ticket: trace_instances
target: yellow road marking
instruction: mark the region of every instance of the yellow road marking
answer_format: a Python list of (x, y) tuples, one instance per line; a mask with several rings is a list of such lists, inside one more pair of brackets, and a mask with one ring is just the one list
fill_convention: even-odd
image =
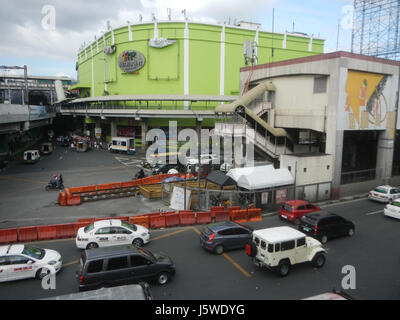
[(63, 264), (62, 267), (70, 266), (71, 265), (76, 264), (80, 261), (79, 260), (76, 260), (72, 261), (68, 263)]
[(185, 230), (180, 230), (170, 233), (159, 236), (155, 238), (151, 239), (152, 241), (160, 239), (173, 235), (181, 233), (186, 231), (189, 229), (183, 229)]
[[(230, 262), (243, 274), (247, 277), (251, 277), (251, 275), (246, 271), (237, 263), (228, 255), (225, 253), (221, 254)], [(199, 236), (201, 233), (197, 228), (193, 227), (193, 229)]]

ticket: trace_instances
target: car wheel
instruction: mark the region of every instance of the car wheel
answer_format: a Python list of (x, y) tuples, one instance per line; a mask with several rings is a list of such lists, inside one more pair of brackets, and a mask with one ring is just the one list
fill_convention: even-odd
[(94, 249), (99, 247), (98, 244), (97, 244), (93, 242), (91, 243), (89, 243), (86, 248), (89, 250), (90, 249)]
[(215, 253), (221, 255), (224, 251), (223, 247), (222, 245), (218, 245), (215, 249)]
[(135, 238), (132, 243), (134, 245), (137, 247), (139, 247), (143, 246), (144, 242), (141, 238)]
[(289, 262), (286, 260), (282, 261), (281, 260), (277, 268), (277, 272), (279, 276), (284, 277), (288, 275), (290, 271), (290, 262)]
[(170, 277), (168, 273), (166, 272), (162, 272), (157, 275), (157, 279), (156, 279), (158, 284), (162, 285), (166, 284), (169, 280)]
[(314, 257), (312, 261), (312, 265), (317, 268), (322, 268), (325, 263), (326, 259), (324, 254), (320, 253), (317, 253)]
[(47, 275), (50, 273), (50, 270), (45, 268), (43, 268), (39, 269), (36, 273), (36, 277), (35, 275), (36, 278), (41, 280)]
[(354, 235), (355, 232), (353, 228), (350, 228), (348, 231), (348, 236), (350, 236), (350, 237)]
[(325, 235), (324, 234), (321, 238), (321, 242), (322, 244), (326, 244), (328, 240), (328, 237)]

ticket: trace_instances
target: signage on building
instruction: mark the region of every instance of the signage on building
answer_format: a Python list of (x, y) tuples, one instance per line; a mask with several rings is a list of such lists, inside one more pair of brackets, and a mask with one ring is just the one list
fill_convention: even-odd
[(118, 58), (118, 64), (121, 70), (127, 73), (132, 73), (140, 69), (144, 66), (145, 62), (145, 58), (143, 54), (137, 51), (133, 50), (128, 50), (121, 53)]
[(153, 39), (149, 39), (148, 45), (151, 47), (158, 48), (162, 48), (173, 44), (177, 41), (175, 40), (171, 40), (164, 38), (151, 38)]
[(280, 190), (276, 190), (276, 204), (284, 203), (286, 201), (287, 197), (287, 191), (286, 189), (282, 189)]

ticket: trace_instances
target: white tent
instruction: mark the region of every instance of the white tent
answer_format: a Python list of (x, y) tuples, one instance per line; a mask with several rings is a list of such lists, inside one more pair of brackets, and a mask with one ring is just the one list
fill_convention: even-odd
[(237, 182), (237, 186), (248, 190), (254, 190), (265, 189), (280, 186), (286, 185), (290, 185), (294, 184), (294, 178), (290, 172), (287, 168), (278, 169), (274, 169), (273, 165), (264, 165), (264, 166), (237, 168), (232, 169), (226, 174), (230, 177)]

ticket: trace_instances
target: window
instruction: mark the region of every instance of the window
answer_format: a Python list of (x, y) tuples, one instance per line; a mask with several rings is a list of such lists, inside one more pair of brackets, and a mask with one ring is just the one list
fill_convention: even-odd
[(308, 210), (314, 210), (315, 208), (313, 205), (309, 204), (307, 204), (306, 207)]
[(226, 229), (224, 230), (223, 230), (217, 233), (221, 234), (219, 235), (227, 236), (234, 235), (235, 233), (235, 229)]
[(400, 190), (398, 189), (391, 189), (390, 193), (393, 194), (395, 194), (400, 193)]
[(295, 241), (293, 240), (289, 241), (283, 242), (281, 244), (281, 251), (284, 251), (293, 249), (295, 246)]
[(304, 173), (307, 172), (307, 168), (303, 168), (303, 171)]
[(89, 225), (84, 228), (84, 232), (87, 233), (94, 229), (94, 224), (91, 224)]
[(102, 271), (103, 264), (103, 260), (97, 260), (95, 261), (91, 261), (89, 264), (87, 271), (87, 273), (96, 273)]
[(304, 246), (306, 242), (305, 238), (300, 238), (302, 239), (298, 239), (297, 242), (297, 247)]
[(280, 250), (280, 243), (276, 243), (278, 244), (275, 244), (275, 252), (279, 252)]
[(109, 259), (108, 264), (107, 270), (114, 270), (126, 268), (128, 267), (128, 262), (127, 257), (120, 257), (116, 258), (113, 258)]
[(6, 256), (2, 256), (4, 257), (0, 257), (0, 266), (8, 265), (9, 264), (8, 260)]
[(43, 258), (45, 254), (45, 250), (30, 246), (26, 245), (25, 244), (24, 249), (21, 253), (31, 257), (38, 259), (42, 259)]
[(151, 264), (152, 262), (146, 258), (138, 255), (134, 255), (130, 257), (131, 261), (131, 266), (135, 267), (144, 266)]
[(319, 93), (326, 93), (327, 91), (327, 77), (325, 76), (321, 76), (323, 77), (314, 77), (314, 83), (313, 92), (314, 94)]
[(10, 256), (8, 257), (9, 263), (9, 264), (13, 265), (20, 264), (26, 264), (29, 260), (28, 258), (21, 256), (17, 256), (18, 255), (14, 256)]
[(101, 228), (97, 230), (95, 234), (110, 234), (111, 232), (110, 227), (104, 227), (106, 228)]
[(263, 241), (261, 241), (261, 247), (264, 251), (266, 248), (266, 243)]
[(300, 210), (305, 210), (306, 209), (304, 205), (300, 205), (300, 207), (299, 205), (297, 209)]
[(274, 249), (273, 251), (274, 247), (273, 244), (268, 244), (268, 252), (273, 253)]
[(133, 231), (137, 231), (137, 229), (136, 225), (128, 223), (124, 221), (123, 222), (122, 220), (121, 225), (124, 227)]
[(240, 235), (245, 235), (249, 234), (249, 231), (245, 229), (241, 228), (236, 228), (235, 231), (236, 231), (235, 234)]
[(291, 172), (291, 165), (290, 167), (289, 165), (287, 169)]
[(256, 237), (254, 240), (254, 241), (257, 247), (258, 246), (259, 246), (260, 241), (259, 238)]

